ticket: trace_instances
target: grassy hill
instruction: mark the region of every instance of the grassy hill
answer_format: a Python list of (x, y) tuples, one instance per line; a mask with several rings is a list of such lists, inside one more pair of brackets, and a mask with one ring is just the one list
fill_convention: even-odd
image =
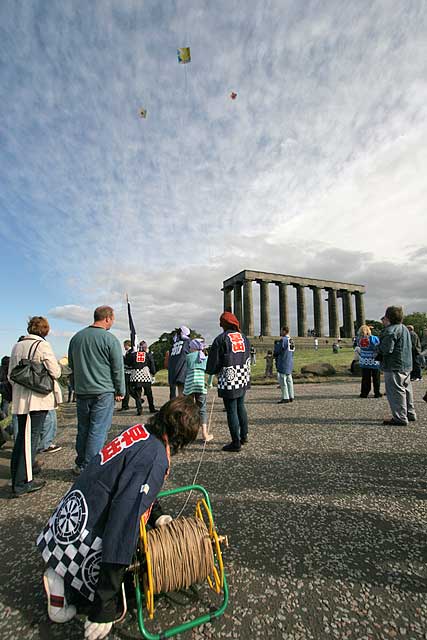
[[(343, 347), (338, 354), (332, 353), (332, 347), (324, 347), (317, 350), (296, 350), (294, 357), (294, 378), (298, 379), (301, 369), (304, 365), (326, 362), (331, 364), (337, 371), (338, 375), (348, 375), (350, 366), (353, 356), (353, 349), (350, 347)], [(257, 358), (256, 364), (252, 366), (251, 379), (252, 383), (259, 384), (276, 384), (276, 377), (269, 379), (264, 379), (265, 361), (262, 356)], [(156, 385), (167, 385), (167, 370), (160, 370), (156, 375)]]

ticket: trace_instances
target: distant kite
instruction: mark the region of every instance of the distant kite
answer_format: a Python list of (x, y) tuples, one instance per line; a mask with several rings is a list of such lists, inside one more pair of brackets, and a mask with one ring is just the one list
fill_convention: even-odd
[(186, 64), (191, 62), (191, 60), (190, 47), (185, 47), (183, 48), (178, 48), (177, 51), (178, 62), (181, 64)]
[(233, 100), (235, 100), (237, 97), (237, 93), (233, 92), (230, 94), (230, 98)]
[(147, 110), (143, 108), (142, 107), (139, 113), (140, 117), (145, 119), (147, 116)]

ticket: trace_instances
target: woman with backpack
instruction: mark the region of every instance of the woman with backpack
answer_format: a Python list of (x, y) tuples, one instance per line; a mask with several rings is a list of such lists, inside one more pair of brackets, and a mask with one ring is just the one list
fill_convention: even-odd
[[(57, 361), (50, 344), (45, 339), (51, 329), (46, 318), (36, 316), (29, 319), (27, 330), (28, 334), (14, 345), (10, 358), (9, 369), (9, 379), (12, 384), (12, 414), (17, 414), (18, 424), (18, 432), (15, 442), (11, 460), (12, 494), (16, 497), (39, 490), (45, 485), (45, 481), (39, 482), (33, 481), (33, 467), (40, 436), (48, 411), (55, 408), (62, 400), (61, 390), (57, 381), (61, 375), (61, 367)], [(11, 377), (13, 370), (21, 361), (29, 359), (36, 363), (42, 363), (53, 380), (53, 390), (47, 394), (39, 393), (13, 381)]]

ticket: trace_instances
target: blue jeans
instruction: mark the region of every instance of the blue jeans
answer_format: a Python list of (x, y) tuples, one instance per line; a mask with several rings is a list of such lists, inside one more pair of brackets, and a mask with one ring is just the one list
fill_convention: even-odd
[(57, 416), (56, 411), (57, 410), (53, 409), (48, 411), (46, 418), (44, 422), (37, 450), (42, 451), (48, 448), (53, 442), (55, 438), (57, 430)]
[(77, 395), (76, 399), (77, 415), (77, 427), (76, 448), (77, 456), (75, 462), (76, 466), (83, 468), (87, 465), (94, 456), (97, 455), (104, 445), (106, 440), (107, 434), (112, 422), (115, 401), (113, 392), (108, 392), (94, 396), (81, 396)]
[(240, 447), (240, 440), (247, 438), (248, 432), (248, 425), (247, 414), (244, 402), (245, 398), (245, 393), (241, 397), (233, 399), (223, 398), (224, 405), (227, 413), (228, 426), (232, 440), (235, 445)]

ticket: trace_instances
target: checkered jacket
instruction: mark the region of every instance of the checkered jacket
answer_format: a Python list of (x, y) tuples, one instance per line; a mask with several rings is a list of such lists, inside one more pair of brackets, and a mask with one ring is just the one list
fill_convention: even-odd
[(129, 351), (125, 357), (125, 363), (130, 369), (130, 383), (141, 383), (152, 382), (156, 370), (153, 356), (151, 353), (147, 353), (143, 351)]
[(236, 398), (241, 397), (250, 386), (250, 347), (248, 339), (241, 332), (228, 330), (216, 337), (210, 349), (206, 369), (207, 374), (216, 374), (218, 378), (218, 393), (219, 397), (228, 398)]
[(140, 516), (149, 510), (162, 486), (169, 465), (164, 445), (146, 431), (143, 425), (134, 425), (120, 434), (104, 447), (92, 460), (61, 501), (38, 538), (36, 543), (45, 563), (63, 577), (66, 584), (79, 592), (90, 601), (94, 599), (101, 562), (127, 565), (131, 563), (138, 539)]

